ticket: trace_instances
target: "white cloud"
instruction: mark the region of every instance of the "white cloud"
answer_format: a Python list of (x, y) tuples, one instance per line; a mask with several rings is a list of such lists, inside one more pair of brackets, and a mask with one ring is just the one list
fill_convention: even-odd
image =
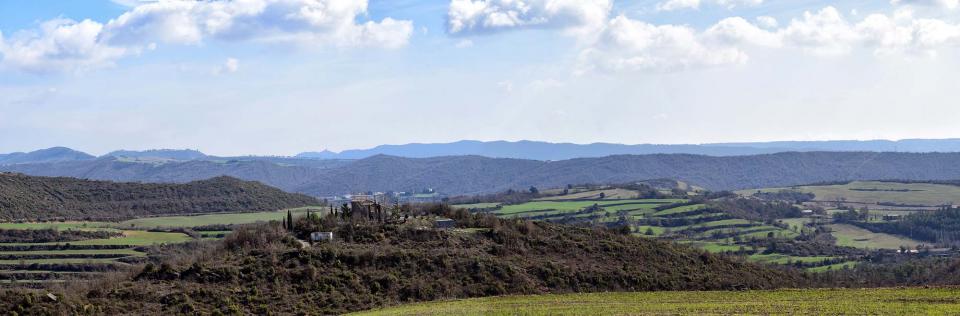
[(763, 4), (763, 0), (707, 0), (703, 1), (699, 0), (667, 0), (656, 4), (656, 11), (671, 11), (687, 9), (700, 9), (701, 4), (708, 3), (712, 5), (722, 6), (728, 9), (733, 9), (739, 6), (755, 6)]
[(872, 14), (857, 22), (850, 21), (832, 6), (814, 12), (805, 12), (801, 18), (792, 19), (788, 25), (778, 29), (768, 27), (774, 23), (759, 21), (767, 27), (762, 28), (740, 17), (725, 18), (701, 32), (687, 26), (669, 25), (655, 25), (621, 16), (615, 17), (581, 53), (577, 72), (594, 70), (609, 71), (674, 71), (683, 69), (745, 63), (749, 58), (749, 52), (758, 49), (797, 49), (816, 56), (839, 56), (861, 49), (880, 55), (902, 54), (906, 57), (917, 56), (936, 56), (938, 49), (960, 45), (960, 24), (952, 24), (941, 20), (915, 18), (910, 10), (898, 10), (888, 15)]
[(138, 53), (140, 49), (127, 47), (119, 47), (107, 45), (98, 40), (104, 26), (96, 21), (86, 20), (79, 22), (67, 19), (55, 19), (43, 22), (37, 30), (19, 32), (5, 38), (0, 35), (0, 55), (2, 55), (2, 65), (30, 72), (45, 72), (66, 69), (83, 69), (94, 68), (112, 65), (115, 60), (124, 56)]
[(779, 25), (778, 21), (774, 18), (769, 16), (760, 16), (756, 18), (757, 22), (761, 27), (768, 28), (775, 28), (779, 26)]
[(820, 55), (837, 55), (849, 52), (857, 39), (858, 35), (850, 24), (837, 9), (829, 6), (815, 13), (809, 11), (805, 12), (802, 19), (793, 19), (788, 26), (780, 31), (785, 41), (794, 46), (801, 47), (813, 53)]
[(448, 11), (448, 31), (452, 34), (471, 32), (480, 32), (533, 27), (557, 28), (587, 32), (600, 26), (605, 23), (612, 8), (612, 0), (451, 0)]
[(743, 63), (747, 60), (746, 53), (736, 48), (724, 45), (710, 45), (703, 40), (703, 35), (690, 27), (673, 25), (654, 25), (644, 22), (630, 19), (624, 16), (618, 16), (611, 21), (600, 35), (596, 43), (582, 52), (580, 58), (582, 68), (579, 72), (596, 69), (606, 71), (672, 71), (696, 67)]
[(935, 56), (937, 49), (960, 44), (960, 25), (950, 23), (935, 19), (915, 18), (909, 10), (898, 10), (890, 15), (878, 14), (869, 15), (859, 22), (851, 23), (832, 7), (827, 7), (816, 13), (805, 12), (803, 19), (793, 20), (788, 27), (780, 31), (785, 40), (792, 45), (803, 48), (816, 54), (836, 55), (845, 54), (856, 48), (870, 49), (877, 54), (887, 54), (896, 53)]
[[(156, 47), (156, 43), (181, 44), (197, 44), (208, 40), (227, 41), (277, 42), (316, 47), (363, 47), (396, 48), (406, 45), (413, 31), (412, 22), (386, 18), (378, 22), (372, 21), (358, 23), (355, 19), (367, 13), (367, 0), (255, 0), (209, 1), (170, 0), (144, 3), (105, 23), (86, 20), (79, 22), (59, 19), (44, 23), (39, 31), (22, 31), (0, 43), (0, 54), (4, 56), (3, 63), (9, 67), (32, 71), (69, 70), (106, 65), (121, 57), (138, 53), (145, 48)], [(121, 1), (128, 4), (140, 3), (133, 1)]]
[(232, 58), (227, 58), (225, 62), (220, 66), (213, 71), (213, 74), (217, 75), (234, 73), (238, 71), (240, 66), (240, 62), (238, 59), (230, 57)]
[(730, 17), (722, 20), (709, 28), (704, 32), (704, 36), (712, 40), (726, 45), (737, 46), (744, 44), (766, 47), (779, 47), (783, 46), (781, 38), (777, 33), (765, 30), (755, 25), (740, 17)]
[(412, 31), (412, 22), (386, 18), (379, 22), (370, 21), (358, 24), (355, 20), (367, 12), (367, 0), (237, 0), (233, 1), (166, 1), (141, 5), (111, 21), (106, 25), (104, 37), (112, 43), (138, 43), (147, 38), (173, 43), (196, 43), (208, 38), (230, 41), (237, 40), (250, 40), (272, 42), (292, 42), (305, 45), (368, 46), (394, 48), (406, 44)]
[(960, 0), (890, 0), (891, 4), (898, 5), (913, 5), (932, 6), (936, 6), (944, 8), (951, 10), (957, 9), (960, 5)]
[(698, 9), (700, 6), (700, 0), (668, 0), (657, 4), (657, 11), (671, 11), (685, 9)]

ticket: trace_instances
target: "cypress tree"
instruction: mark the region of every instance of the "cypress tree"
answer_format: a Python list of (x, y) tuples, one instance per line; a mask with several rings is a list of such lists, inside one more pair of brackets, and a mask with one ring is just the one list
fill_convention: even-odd
[(288, 230), (293, 230), (294, 225), (293, 224), (293, 220), (291, 211), (288, 210), (287, 219)]

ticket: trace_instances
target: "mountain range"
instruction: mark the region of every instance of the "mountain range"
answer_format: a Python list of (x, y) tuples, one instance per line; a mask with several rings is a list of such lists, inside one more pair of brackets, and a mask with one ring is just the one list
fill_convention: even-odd
[(631, 145), (604, 143), (582, 144), (539, 142), (535, 141), (495, 141), (487, 142), (467, 140), (449, 143), (390, 145), (382, 145), (370, 149), (346, 150), (338, 153), (329, 151), (300, 153), (297, 157), (319, 159), (360, 159), (382, 154), (402, 157), (415, 158), (462, 155), (475, 155), (496, 158), (509, 158), (539, 160), (562, 160), (578, 158), (603, 157), (614, 155), (681, 154), (689, 154), (715, 156), (731, 156), (769, 154), (782, 152), (839, 151), (908, 152), (960, 152), (960, 139), (910, 139), (898, 141), (880, 140), (859, 141), (851, 140), (825, 141), (794, 141), (738, 143), (688, 144), (669, 145), (661, 144), (645, 144)]
[[(548, 161), (565, 160), (579, 158), (596, 158), (617, 155), (680, 154), (702, 155), (719, 157), (769, 154), (785, 152), (806, 152), (823, 151), (846, 152), (910, 152), (915, 153), (960, 152), (960, 139), (908, 139), (899, 141), (883, 140), (792, 141), (697, 144), (643, 144), (633, 145), (602, 143), (585, 144), (557, 143), (534, 141), (492, 141), (488, 142), (467, 140), (448, 143), (383, 145), (368, 149), (358, 149), (335, 152), (326, 150), (318, 152), (303, 152), (292, 157), (278, 156), (246, 156), (228, 157), (212, 156), (193, 149), (180, 150), (162, 149), (138, 151), (128, 150), (116, 150), (98, 158), (112, 157), (130, 161), (161, 163), (162, 162), (204, 160), (208, 161), (253, 160), (265, 160), (277, 163), (300, 165), (312, 164), (306, 160), (331, 160), (311, 165), (316, 166), (340, 166), (344, 160), (356, 160), (381, 155), (414, 158), (473, 155), (494, 158), (509, 158)], [(99, 157), (64, 147), (56, 147), (25, 153), (0, 154), (0, 165), (92, 160)]]
[(223, 175), (261, 182), (287, 191), (322, 196), (370, 191), (416, 191), (429, 187), (450, 195), (498, 192), (510, 189), (525, 189), (531, 186), (552, 187), (585, 183), (622, 183), (650, 179), (666, 178), (680, 180), (712, 190), (730, 190), (866, 179), (939, 180), (960, 180), (960, 153), (789, 152), (772, 154), (720, 157), (683, 154), (621, 155), (596, 158), (580, 158), (557, 161), (550, 161), (472, 156), (450, 156), (426, 158), (410, 158), (382, 155), (356, 160), (317, 160), (288, 158), (231, 160), (202, 160), (155, 162), (132, 161), (113, 157), (61, 162), (27, 163), (0, 166), (0, 170), (43, 176), (63, 176), (88, 179), (120, 181), (181, 183)]

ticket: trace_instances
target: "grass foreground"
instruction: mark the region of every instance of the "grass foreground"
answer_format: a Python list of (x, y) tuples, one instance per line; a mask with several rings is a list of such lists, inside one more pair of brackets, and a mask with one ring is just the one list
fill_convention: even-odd
[(491, 297), (450, 301), (420, 303), (356, 313), (351, 315), (654, 315), (693, 314), (700, 315), (757, 314), (761, 315), (778, 314), (815, 314), (828, 315), (845, 314), (868, 315), (955, 315), (960, 313), (960, 288), (890, 288), (886, 289), (819, 289), (762, 291), (660, 292), (603, 293)]

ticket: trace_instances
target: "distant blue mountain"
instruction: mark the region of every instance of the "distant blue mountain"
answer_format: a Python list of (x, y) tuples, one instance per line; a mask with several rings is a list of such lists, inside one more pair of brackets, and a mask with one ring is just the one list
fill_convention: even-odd
[(0, 155), (0, 165), (22, 164), (29, 163), (49, 163), (69, 161), (91, 160), (97, 158), (91, 155), (65, 147), (55, 147), (51, 148), (38, 150), (26, 153), (20, 152)]
[(497, 158), (509, 158), (543, 160), (563, 160), (577, 158), (586, 158), (628, 154), (636, 155), (653, 154), (692, 154), (714, 156), (735, 156), (765, 154), (784, 152), (839, 151), (908, 152), (960, 152), (960, 139), (911, 139), (897, 141), (881, 140), (859, 141), (786, 141), (776, 142), (693, 144), (669, 145), (647, 144), (631, 145), (604, 143), (582, 144), (540, 142), (536, 141), (494, 141), (488, 142), (467, 140), (450, 143), (390, 145), (382, 145), (370, 149), (348, 150), (338, 153), (329, 151), (300, 153), (297, 158), (320, 159), (361, 159), (381, 154), (413, 158), (422, 158), (443, 156), (474, 155)]
[(183, 161), (195, 160), (207, 158), (208, 156), (201, 152), (196, 150), (184, 150), (162, 149), (155, 150), (134, 151), (124, 150), (120, 150), (109, 153), (105, 156), (111, 156), (119, 158), (153, 159), (163, 159)]

